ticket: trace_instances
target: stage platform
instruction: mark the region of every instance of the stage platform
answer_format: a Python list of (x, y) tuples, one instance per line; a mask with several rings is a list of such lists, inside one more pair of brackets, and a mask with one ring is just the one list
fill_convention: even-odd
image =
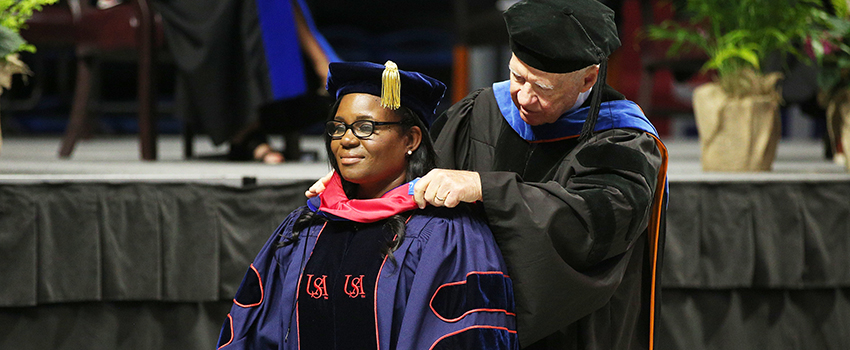
[[(57, 155), (60, 139), (56, 137), (6, 137), (0, 152), (0, 183), (28, 183), (62, 181), (108, 181), (112, 182), (131, 181), (183, 181), (209, 183), (241, 184), (244, 177), (255, 177), (259, 184), (277, 184), (318, 178), (328, 170), (320, 136), (306, 136), (302, 141), (303, 149), (317, 153), (319, 158), (306, 157), (305, 161), (294, 162), (278, 165), (267, 165), (254, 162), (230, 162), (223, 160), (227, 146), (215, 147), (205, 137), (196, 137), (194, 144), (197, 157), (187, 160), (183, 159), (181, 138), (172, 134), (159, 137), (159, 161), (139, 161), (138, 140), (133, 136), (98, 138), (80, 142), (71, 159), (59, 159)], [(704, 173), (699, 162), (699, 145), (695, 139), (682, 140), (664, 140), (670, 155), (669, 176), (670, 182), (689, 181), (797, 181), (806, 179), (815, 180), (846, 180), (850, 177), (841, 166), (824, 159), (822, 143), (818, 140), (796, 141), (783, 140), (780, 144), (773, 171), (760, 173)], [(283, 141), (272, 138), (272, 144), (279, 147)]]
[[(196, 159), (183, 160), (180, 137), (165, 135), (159, 139), (160, 161), (140, 161), (135, 137), (97, 138), (80, 143), (72, 159), (57, 159), (59, 137), (5, 138), (0, 153), (0, 349), (212, 349), (240, 282), (256, 252), (287, 214), (304, 203), (303, 190), (328, 171), (319, 137), (305, 137), (302, 148), (320, 157), (278, 165), (222, 161), (226, 148), (213, 148), (207, 139), (196, 138)], [(850, 349), (850, 201), (850, 176), (842, 167), (824, 159), (821, 142), (781, 140), (774, 170), (762, 173), (706, 173), (700, 169), (698, 144), (693, 140), (665, 140), (670, 156), (669, 173), (670, 195), (661, 287), (662, 299), (656, 349)]]
[[(6, 138), (0, 152), (0, 183), (24, 183), (70, 181), (97, 181), (120, 182), (146, 181), (151, 182), (189, 182), (241, 186), (244, 178), (255, 178), (258, 184), (278, 184), (307, 179), (315, 179), (329, 171), (323, 149), (321, 138), (316, 136), (306, 136), (302, 141), (302, 146), (307, 153), (317, 154), (319, 159), (306, 155), (303, 160), (279, 165), (268, 165), (251, 161), (235, 162), (226, 160), (227, 146), (216, 147), (205, 137), (196, 137), (194, 143), (195, 157), (187, 160), (183, 158), (182, 139), (174, 135), (163, 135), (158, 138), (158, 161), (139, 160), (138, 139), (132, 136), (99, 138), (79, 142), (71, 158), (65, 159), (58, 158), (59, 137), (47, 137)], [(282, 140), (271, 138), (273, 146), (282, 147)]]

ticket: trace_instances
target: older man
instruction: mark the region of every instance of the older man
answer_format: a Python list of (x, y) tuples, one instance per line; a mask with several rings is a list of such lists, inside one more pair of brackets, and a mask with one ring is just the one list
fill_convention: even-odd
[(666, 151), (653, 128), (638, 106), (605, 84), (607, 56), (620, 45), (611, 10), (594, 0), (529, 0), (518, 2), (504, 13), (513, 54), (510, 64), (511, 79), (474, 92), (448, 110), (433, 126), (440, 166), (420, 180), (414, 189), (417, 203), (451, 207), (463, 202), (481, 202), (488, 221), (505, 258), (515, 284), (520, 344), (527, 349), (652, 349), (658, 302), (657, 284), (663, 240), (663, 214), (665, 202)]
[[(656, 316), (658, 311), (661, 254), (663, 250), (667, 152), (656, 132), (637, 105), (605, 84), (607, 57), (620, 45), (611, 10), (594, 0), (524, 0), (514, 5), (504, 13), (513, 54), (510, 64), (511, 79), (474, 92), (448, 110), (432, 127), (441, 169), (435, 169), (416, 183), (414, 198), (420, 206), (431, 205), (453, 207), (462, 202), (480, 202), (514, 282), (520, 345), (527, 349), (653, 349)], [(324, 178), (306, 193), (309, 197), (322, 190)]]

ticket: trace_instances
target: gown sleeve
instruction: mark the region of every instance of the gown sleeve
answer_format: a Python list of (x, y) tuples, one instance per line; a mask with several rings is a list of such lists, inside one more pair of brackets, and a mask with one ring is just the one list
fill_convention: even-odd
[(512, 285), (500, 253), (486, 224), (470, 215), (465, 209), (457, 208), (452, 210), (441, 209), (432, 212), (438, 213), (424, 224), (418, 238), (422, 245), (416, 248), (419, 262), (408, 288), (409, 292), (400, 325), (397, 349), (519, 349), (515, 325), (515, 309)]
[(292, 235), (292, 226), (302, 210), (296, 210), (288, 216), (270, 237), (251, 264), (233, 300), (233, 305), (221, 329), (217, 348), (229, 350), (244, 349), (277, 349), (282, 339), (286, 338), (291, 315), (285, 310), (291, 310), (294, 302), (294, 294), (293, 283), (282, 283), (289, 265), (281, 261), (295, 252), (296, 254), (301, 251), (300, 245), (306, 241), (306, 237), (301, 237), (293, 244), (279, 248), (277, 243)]
[[(570, 151), (559, 165), (552, 180), (545, 182), (525, 182), (517, 173), (489, 171), (480, 165), (493, 163), (488, 159), (471, 159), (470, 143), (485, 143), (499, 138), (471, 138), (466, 135), (497, 135), (502, 123), (496, 109), (489, 106), (477, 106), (474, 99), (467, 98), (441, 116), (444, 120), (435, 144), (441, 161), (437, 166), (478, 171), (481, 177), (483, 204), (488, 222), (509, 266), (514, 283), (519, 314), (518, 320), (521, 345), (528, 345), (590, 314), (607, 303), (623, 279), (625, 270), (635, 248), (635, 243), (647, 227), (662, 160), (662, 155), (654, 137), (644, 132), (631, 129), (615, 129), (599, 132)], [(479, 151), (476, 157), (495, 157)]]

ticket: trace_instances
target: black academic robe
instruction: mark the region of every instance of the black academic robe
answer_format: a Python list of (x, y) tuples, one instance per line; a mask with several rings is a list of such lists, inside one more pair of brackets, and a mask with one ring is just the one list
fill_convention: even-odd
[(259, 123), (264, 132), (282, 132), (300, 128), (323, 119), (330, 102), (315, 93), (326, 83), (316, 75), (308, 58), (300, 47), (297, 35), (295, 13), (300, 12), (313, 36), (331, 62), (341, 61), (337, 55), (316, 28), (304, 0), (202, 0), (188, 1), (154, 0), (153, 4), (163, 20), (163, 29), (167, 45), (177, 69), (175, 108), (176, 115), (193, 126), (194, 131), (206, 133), (216, 145), (231, 140), (241, 131), (254, 123)]
[[(514, 282), (521, 347), (531, 349), (650, 349), (650, 334), (656, 311), (653, 291), (663, 238), (662, 201), (666, 179), (666, 149), (650, 132), (629, 128), (602, 129), (582, 143), (575, 137), (564, 137), (548, 140), (526, 141), (506, 121), (491, 87), (472, 93), (443, 114), (431, 130), (438, 153), (438, 167), (476, 171), (480, 173), (486, 219), (502, 251)], [(622, 100), (623, 96), (605, 85), (604, 100)]]

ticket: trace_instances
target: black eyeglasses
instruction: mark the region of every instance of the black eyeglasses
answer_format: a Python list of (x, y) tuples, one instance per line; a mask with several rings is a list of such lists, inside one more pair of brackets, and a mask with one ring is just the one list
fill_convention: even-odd
[(369, 120), (358, 120), (351, 124), (347, 124), (340, 121), (333, 120), (326, 123), (326, 133), (334, 139), (340, 139), (344, 136), (348, 129), (352, 129), (353, 135), (360, 139), (364, 139), (370, 137), (373, 133), (375, 129), (375, 126), (386, 125), (401, 124), (401, 122), (377, 122)]

